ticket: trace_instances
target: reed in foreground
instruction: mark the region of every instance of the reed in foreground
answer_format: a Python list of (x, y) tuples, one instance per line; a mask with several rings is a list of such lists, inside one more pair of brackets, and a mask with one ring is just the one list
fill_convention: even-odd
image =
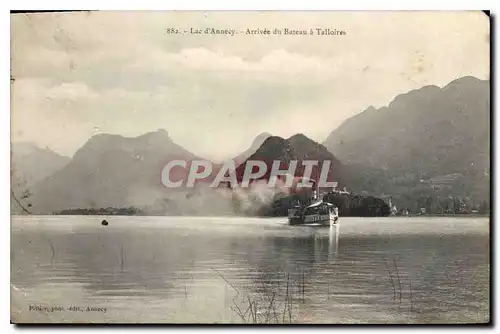
[(265, 294), (253, 297), (249, 294), (243, 296), (237, 288), (224, 277), (221, 273), (214, 269), (213, 269), (237, 294), (232, 298), (230, 306), (231, 310), (236, 314), (243, 323), (250, 324), (289, 324), (293, 323), (293, 296), (291, 295), (290, 282), (290, 274), (286, 273), (286, 286), (284, 300), (280, 302), (277, 297), (278, 294), (274, 291), (269, 294)]

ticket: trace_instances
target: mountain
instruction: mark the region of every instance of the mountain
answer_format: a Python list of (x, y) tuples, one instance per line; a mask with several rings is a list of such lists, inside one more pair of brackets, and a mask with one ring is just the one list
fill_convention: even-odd
[[(176, 190), (168, 189), (161, 183), (161, 173), (166, 163), (171, 160), (178, 159), (189, 161), (200, 158), (173, 142), (165, 130), (159, 130), (133, 138), (124, 137), (119, 135), (101, 134), (94, 136), (75, 153), (73, 159), (61, 169), (32, 188), (33, 196), (29, 200), (33, 213), (49, 213), (78, 208), (104, 208), (109, 207), (120, 208), (124, 207), (150, 205), (166, 194)], [(186, 173), (181, 168), (179, 173)], [(181, 176), (177, 174), (173, 178)]]
[(244, 162), (236, 168), (236, 175), (239, 183), (242, 180), (245, 168), (249, 160), (263, 161), (267, 167), (266, 173), (260, 179), (269, 180), (271, 171), (274, 160), (280, 161), (280, 170), (284, 170), (288, 168), (291, 161), (297, 160), (298, 164), (294, 176), (301, 177), (304, 175), (304, 166), (300, 163), (305, 160), (313, 160), (318, 161), (318, 165), (313, 168), (311, 178), (318, 179), (324, 161), (330, 161), (330, 166), (327, 176), (327, 181), (337, 181), (340, 185), (344, 185), (343, 173), (344, 173), (343, 167), (339, 160), (322, 145), (310, 139), (302, 134), (297, 134), (287, 139), (276, 136), (269, 136), (256, 151)]
[(43, 149), (36, 146), (35, 144), (26, 142), (20, 142), (18, 143), (13, 143), (11, 149), (11, 168), (13, 175), (12, 186), (29, 187), (42, 180), (60, 169), (70, 161), (69, 157), (63, 156), (47, 148)]
[[(446, 195), (458, 194), (474, 198), (479, 201), (489, 199), (490, 133), (490, 81), (469, 77), (464, 77), (453, 81), (444, 87), (428, 86), (399, 95), (387, 106), (377, 109), (370, 107), (361, 113), (348, 119), (330, 134), (323, 144), (348, 166), (351, 172), (350, 185), (358, 191), (365, 190), (376, 194), (385, 193), (391, 194), (412, 193), (418, 188), (425, 193), (429, 189), (436, 190), (449, 189), (439, 194)], [(435, 179), (446, 180), (436, 187)]]
[[(338, 181), (338, 189), (347, 185), (346, 178), (348, 174), (344, 165), (322, 145), (310, 139), (300, 132), (287, 139), (276, 136), (269, 137), (264, 142), (247, 160), (236, 169), (237, 178), (240, 183), (249, 160), (263, 161), (267, 167), (267, 172), (260, 179), (269, 181), (271, 168), (274, 161), (280, 161), (280, 169), (285, 171), (290, 165), (291, 161), (298, 160), (298, 166), (293, 176), (298, 179), (304, 176), (304, 169), (300, 163), (307, 160), (318, 161), (319, 168), (313, 168), (311, 179), (318, 180), (321, 174), (324, 161), (329, 161), (331, 165), (328, 169), (327, 180), (331, 182)], [(243, 210), (245, 214), (264, 216), (286, 216), (289, 209), (298, 202), (307, 203), (311, 195), (310, 190), (301, 191), (296, 188), (287, 189), (277, 188), (273, 192), (257, 186), (249, 191), (254, 193), (248, 197), (247, 201), (253, 204)], [(382, 199), (371, 196), (363, 196), (342, 192), (332, 192), (332, 189), (320, 188), (325, 200), (336, 204), (343, 216), (385, 216), (389, 214), (389, 207)]]
[(19, 213), (23, 211), (22, 204), (17, 203), (17, 200), (22, 201), (23, 197), (30, 196), (30, 190), (32, 186), (46, 178), (62, 168), (70, 161), (70, 158), (61, 155), (47, 148), (43, 149), (36, 146), (35, 144), (27, 142), (19, 142), (17, 143), (12, 143), (11, 150), (11, 208), (13, 212)]

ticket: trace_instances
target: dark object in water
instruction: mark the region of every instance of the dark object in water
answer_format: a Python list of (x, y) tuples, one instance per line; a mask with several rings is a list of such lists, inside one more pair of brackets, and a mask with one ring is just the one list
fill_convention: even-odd
[(100, 223), (104, 226), (107, 226), (108, 224), (109, 223), (105, 220), (104, 220)]
[(290, 225), (294, 225), (317, 224), (325, 226), (330, 226), (337, 223), (338, 219), (338, 210), (333, 204), (320, 200), (308, 205), (298, 205), (293, 208), (289, 210), (288, 220)]

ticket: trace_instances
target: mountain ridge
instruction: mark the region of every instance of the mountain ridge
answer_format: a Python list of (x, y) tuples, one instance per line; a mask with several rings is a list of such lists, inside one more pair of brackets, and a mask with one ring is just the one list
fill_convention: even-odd
[[(450, 195), (459, 194), (465, 197), (469, 195), (479, 201), (489, 198), (489, 177), (485, 178), (481, 175), (489, 172), (489, 111), (489, 81), (468, 76), (454, 80), (441, 88), (434, 86), (425, 86), (397, 96), (386, 106), (376, 109), (371, 107), (347, 120), (329, 134), (323, 144), (346, 164), (354, 167), (350, 169), (358, 176), (354, 188), (359, 191), (366, 190), (372, 193), (401, 194), (410, 192), (409, 187), (419, 188), (423, 193), (431, 192), (421, 188), (420, 180), (426, 181), (434, 177), (457, 173), (464, 176), (455, 183), (455, 192), (449, 191)], [(369, 178), (359, 183), (359, 174), (364, 174)], [(404, 178), (406, 189), (398, 188)], [(440, 196), (445, 196), (445, 192), (439, 192)]]
[(158, 130), (135, 137), (127, 137), (111, 134), (99, 134), (91, 137), (74, 155), (70, 162), (63, 168), (32, 188), (33, 196), (30, 200), (34, 212), (49, 213), (67, 209), (80, 208), (113, 207), (127, 207), (133, 205), (145, 205), (165, 195), (170, 190), (163, 186), (161, 180), (161, 172), (168, 161), (178, 159), (189, 161), (202, 159), (172, 141), (165, 130)]
[[(327, 181), (339, 182), (339, 185), (345, 185), (343, 177), (343, 167), (340, 161), (322, 145), (314, 141), (300, 132), (286, 139), (279, 136), (269, 136), (255, 152), (247, 160), (237, 167), (236, 172), (237, 180), (241, 182), (247, 162), (251, 160), (263, 161), (267, 167), (266, 173), (260, 179), (269, 180), (273, 162), (279, 159), (280, 163), (280, 170), (284, 170), (289, 168), (291, 161), (298, 161), (294, 177), (303, 177), (305, 168), (300, 162), (307, 160), (311, 160), (318, 161), (318, 165), (313, 167), (311, 178), (317, 180), (319, 179), (324, 160), (329, 160), (331, 164), (327, 174)], [(255, 167), (252, 171), (256, 172)]]
[[(470, 197), (478, 201), (489, 199), (489, 124), (489, 81), (468, 76), (454, 80), (442, 87), (429, 85), (395, 96), (388, 105), (378, 108), (371, 106), (346, 120), (329, 134), (322, 144), (312, 140), (302, 133), (295, 134), (287, 139), (264, 132), (256, 136), (249, 148), (236, 157), (237, 177), (240, 182), (247, 160), (265, 160), (268, 170), (264, 178), (269, 177), (272, 161), (280, 159), (282, 170), (293, 160), (306, 160), (331, 161), (328, 181), (339, 181), (339, 187), (347, 186), (357, 192), (394, 197), (396, 202), (407, 197), (398, 206), (411, 204), (424, 195), (455, 196)], [(48, 166), (50, 171), (28, 183), (29, 199), (22, 198), (23, 204), (29, 204), (35, 212), (48, 213), (72, 208), (121, 207), (148, 205), (158, 201), (169, 201), (174, 190), (166, 189), (161, 183), (161, 172), (167, 161), (178, 159), (189, 161), (202, 159), (173, 141), (166, 130), (161, 129), (133, 137), (103, 133), (92, 136), (72, 157), (57, 158), (57, 153), (28, 144), (12, 143), (13, 171), (19, 170), (19, 157), (32, 151), (49, 155), (56, 158), (37, 158), (26, 165), (31, 168)], [(16, 183), (12, 177), (12, 188), (15, 194), (25, 193)], [(220, 166), (215, 165), (215, 170), (206, 180), (212, 180)], [(302, 172), (299, 165), (295, 177), (300, 177)], [(317, 178), (319, 174), (317, 168), (311, 177)], [(53, 166), (52, 161), (60, 161)]]

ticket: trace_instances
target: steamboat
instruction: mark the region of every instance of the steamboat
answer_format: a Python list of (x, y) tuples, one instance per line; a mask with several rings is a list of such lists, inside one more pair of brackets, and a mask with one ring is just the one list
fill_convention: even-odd
[(310, 225), (329, 226), (337, 224), (339, 219), (338, 208), (331, 203), (323, 201), (323, 198), (318, 198), (318, 190), (316, 189), (313, 193), (311, 200), (308, 204), (301, 205), (300, 203), (292, 208), (288, 210), (288, 220), (290, 225)]

